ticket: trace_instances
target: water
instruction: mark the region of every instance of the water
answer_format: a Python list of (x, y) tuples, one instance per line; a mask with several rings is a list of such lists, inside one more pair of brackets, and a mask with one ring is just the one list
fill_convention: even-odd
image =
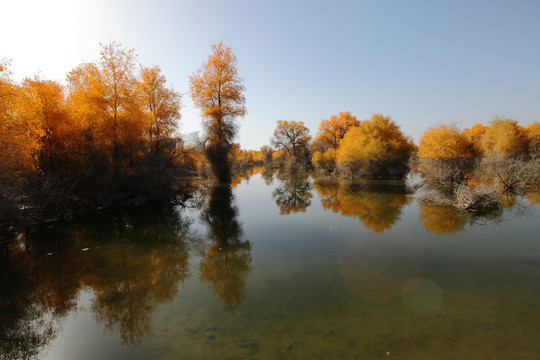
[(472, 217), (448, 209), (419, 204), (409, 196), (404, 181), (363, 181), (354, 186), (267, 174), (254, 175), (233, 187), (206, 188), (201, 209), (147, 209), (89, 217), (75, 222), (48, 227), (10, 246), (2, 255), (0, 350), (5, 358), (74, 359), (348, 359), (540, 359), (540, 242), (538, 238), (540, 207), (525, 200), (496, 214)]

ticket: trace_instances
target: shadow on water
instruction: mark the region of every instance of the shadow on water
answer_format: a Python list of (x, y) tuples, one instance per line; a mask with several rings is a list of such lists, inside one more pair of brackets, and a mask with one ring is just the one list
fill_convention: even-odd
[(234, 205), (235, 200), (231, 184), (218, 184), (211, 188), (208, 200), (201, 214), (201, 218), (208, 227), (208, 243), (203, 253), (199, 266), (200, 280), (208, 286), (214, 294), (222, 300), (225, 308), (232, 311), (234, 307), (240, 304), (246, 295), (246, 280), (251, 270), (251, 244), (248, 240), (244, 240), (242, 226), (238, 219), (238, 208)]

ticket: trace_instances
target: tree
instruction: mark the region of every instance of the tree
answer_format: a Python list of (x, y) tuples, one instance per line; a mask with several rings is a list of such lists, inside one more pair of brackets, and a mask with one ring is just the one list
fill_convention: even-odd
[(467, 135), (456, 127), (452, 125), (438, 125), (429, 128), (423, 135), (420, 141), (418, 151), (418, 155), (420, 159), (420, 169), (423, 175), (430, 179), (441, 181), (460, 181), (465, 178), (466, 174), (471, 168), (472, 165), (470, 160), (473, 156), (473, 147)]
[(238, 75), (237, 64), (237, 58), (228, 47), (221, 42), (212, 46), (213, 52), (208, 59), (190, 78), (190, 92), (195, 105), (202, 111), (203, 123), (207, 133), (207, 142), (206, 155), (212, 166), (213, 170), (219, 181), (230, 181), (230, 165), (227, 158), (230, 151), (232, 142), (237, 133), (237, 126), (234, 119), (246, 115), (243, 79)]
[(473, 156), (478, 156), (482, 155), (483, 151), (481, 146), (484, 135), (486, 131), (487, 127), (481, 124), (477, 123), (473, 127), (464, 129), (464, 133), (467, 137), (470, 143), (471, 148)]
[(308, 145), (312, 135), (309, 134), (309, 130), (302, 121), (296, 121), (278, 120), (277, 125), (270, 143), (278, 149), (284, 149), (290, 157), (297, 159), (308, 152)]
[(64, 92), (63, 86), (55, 81), (43, 80), (36, 76), (32, 79), (27, 78), (23, 81), (21, 90), (25, 99), (26, 99), (29, 115), (41, 124), (42, 132), (43, 135), (41, 141), (42, 167), (54, 172), (56, 165), (56, 158), (59, 152), (65, 152), (64, 144), (70, 130), (71, 126), (65, 105)]
[(101, 58), (99, 62), (101, 78), (102, 92), (97, 99), (105, 117), (104, 130), (112, 147), (113, 165), (117, 168), (120, 164), (123, 151), (128, 151), (129, 166), (133, 167), (135, 151), (135, 146), (143, 140), (144, 123), (141, 116), (137, 101), (137, 82), (135, 74), (135, 69), (137, 65), (136, 56), (133, 49), (127, 50), (114, 41), (107, 45), (102, 45)]
[(39, 119), (35, 115), (32, 110), (36, 104), (37, 100), (33, 98), (25, 96), (20, 87), (11, 80), (10, 62), (6, 60), (0, 60), (0, 149), (0, 179), (9, 180), (21, 180), (21, 172), (35, 170), (37, 167), (37, 157), (40, 147), (40, 138), (42, 135), (42, 129)]
[(315, 151), (312, 156), (312, 161), (317, 164), (320, 168), (329, 173), (333, 172), (336, 166), (336, 150), (333, 148), (329, 148), (324, 151)]
[(505, 155), (518, 155), (524, 153), (526, 144), (526, 139), (523, 128), (517, 124), (517, 121), (510, 119), (504, 119), (496, 116), (489, 124), (489, 126), (486, 130), (481, 146), (486, 155), (498, 154)]
[(456, 127), (452, 125), (436, 125), (438, 126), (431, 127), (424, 133), (420, 141), (418, 152), (419, 157), (422, 159), (450, 159), (468, 157), (472, 157), (471, 149), (471, 145), (467, 136)]
[(540, 123), (536, 122), (533, 122), (525, 128), (525, 132), (528, 142), (528, 151), (531, 156), (535, 156), (539, 155), (540, 151)]
[(138, 91), (140, 95), (146, 127), (145, 132), (149, 144), (149, 156), (151, 161), (152, 167), (160, 173), (168, 167), (172, 165), (173, 160), (179, 155), (178, 146), (177, 142), (171, 141), (174, 136), (174, 132), (178, 129), (180, 117), (181, 99), (181, 95), (167, 86), (165, 77), (158, 66), (152, 67), (143, 67), (141, 71), (140, 79), (138, 83)]
[(360, 126), (351, 128), (345, 135), (341, 142), (336, 155), (338, 163), (349, 170), (353, 177), (362, 169), (364, 175), (373, 176), (401, 176), (405, 174), (407, 170), (406, 162), (414, 149), (414, 145), (410, 139), (403, 135), (397, 124), (389, 117), (379, 114), (375, 114), (368, 120), (362, 122)]
[(341, 140), (350, 128), (359, 126), (360, 124), (356, 117), (349, 112), (340, 112), (339, 115), (332, 115), (328, 120), (324, 119), (321, 122), (319, 126), (319, 131), (315, 139), (315, 142), (321, 142), (326, 145), (327, 149), (329, 147), (337, 149)]
[(69, 139), (69, 145), (73, 151), (72, 156), (76, 166), (79, 170), (83, 168), (87, 171), (101, 163), (109, 165), (109, 151), (106, 146), (103, 131), (103, 116), (102, 111), (96, 103), (100, 97), (99, 95), (102, 91), (100, 84), (100, 73), (97, 65), (93, 63), (84, 63), (79, 65), (69, 72), (67, 76), (68, 87), (67, 104), (69, 115), (73, 122), (72, 135)]
[(332, 115), (328, 120), (324, 119), (321, 121), (317, 135), (311, 147), (312, 153), (313, 153), (312, 160), (317, 166), (327, 172), (333, 172), (336, 166), (336, 151), (338, 148), (339, 144), (347, 132), (351, 128), (360, 126), (360, 122), (349, 112), (342, 112), (337, 115)]
[(173, 136), (174, 132), (178, 129), (180, 117), (181, 95), (173, 89), (167, 87), (167, 81), (161, 70), (157, 65), (153, 67), (142, 67), (140, 78), (138, 85), (143, 106), (143, 112), (146, 118), (146, 133), (150, 142), (152, 152), (159, 153), (164, 140)]
[(260, 148), (260, 150), (264, 163), (266, 164), (271, 163), (273, 160), (273, 153), (274, 151), (270, 146), (264, 145)]
[(84, 125), (93, 141), (97, 141), (100, 147), (106, 147), (109, 151), (113, 166), (116, 172), (128, 160), (129, 167), (133, 167), (138, 148), (143, 140), (145, 125), (139, 103), (135, 70), (137, 66), (136, 57), (134, 50), (125, 50), (120, 43), (112, 42), (107, 45), (102, 45), (101, 58), (97, 63), (82, 64), (69, 73), (68, 78), (72, 100), (71, 104), (75, 106), (74, 112), (80, 117), (78, 121)]

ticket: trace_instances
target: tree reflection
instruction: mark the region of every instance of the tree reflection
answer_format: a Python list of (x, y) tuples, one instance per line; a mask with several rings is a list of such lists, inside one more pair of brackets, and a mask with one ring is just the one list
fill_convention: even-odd
[(400, 217), (402, 208), (410, 202), (404, 181), (391, 181), (383, 182), (379, 179), (378, 182), (370, 181), (363, 181), (359, 183), (349, 184), (344, 184), (337, 182), (330, 182), (316, 181), (314, 186), (320, 198), (322, 207), (326, 210), (330, 210), (343, 216), (357, 217), (368, 228), (376, 233), (380, 233), (391, 228)]
[(125, 343), (138, 344), (144, 336), (151, 333), (151, 314), (158, 304), (172, 300), (178, 289), (178, 284), (190, 276), (188, 265), (189, 255), (189, 244), (188, 223), (182, 222), (181, 218), (171, 209), (167, 212), (159, 211), (143, 216), (126, 216), (117, 218), (111, 225), (113, 235), (111, 239), (89, 254), (91, 267), (85, 274), (84, 283), (94, 290), (95, 298), (91, 307), (98, 320), (104, 323), (106, 328), (112, 331), (118, 330)]
[(419, 213), (420, 221), (424, 228), (429, 231), (436, 234), (443, 235), (453, 234), (462, 231), (468, 220), (464, 214), (450, 207), (446, 206), (433, 205), (420, 202), (419, 205)]
[[(75, 307), (77, 295), (80, 288), (80, 276), (81, 270), (76, 260), (70, 258), (69, 253), (71, 249), (70, 243), (60, 247), (56, 244), (43, 244), (30, 238), (25, 238), (28, 234), (20, 234), (20, 238), (7, 246), (2, 246), (0, 254), (0, 359), (36, 359), (42, 351), (56, 336), (60, 328), (61, 320)], [(57, 258), (53, 259), (45, 254), (49, 254), (52, 248), (57, 254)]]
[(293, 174), (280, 172), (276, 175), (279, 182), (278, 187), (274, 190), (272, 195), (280, 210), (280, 215), (287, 215), (291, 213), (305, 212), (307, 208), (311, 205), (312, 191), (312, 185), (307, 173), (301, 173)]
[(537, 185), (534, 192), (531, 192), (527, 193), (527, 198), (530, 205), (540, 204), (540, 186)]
[(222, 300), (225, 308), (231, 310), (242, 302), (246, 295), (245, 286), (246, 279), (251, 270), (251, 243), (243, 238), (243, 231), (237, 218), (239, 209), (234, 205), (234, 198), (231, 185), (227, 184), (220, 184), (213, 187), (210, 192), (210, 196), (207, 205), (202, 213), (202, 218), (209, 228), (208, 236), (211, 242), (205, 249), (199, 266), (200, 280), (208, 285), (212, 292)]
[(151, 314), (158, 304), (172, 300), (178, 290), (178, 283), (189, 277), (188, 262), (190, 244), (189, 225), (171, 208), (131, 212), (118, 217), (108, 216), (90, 217), (83, 223), (59, 224), (51, 229), (43, 229), (4, 248), (0, 255), (0, 359), (29, 359), (38, 357), (42, 351), (54, 338), (59, 330), (62, 319), (75, 309), (80, 291), (84, 287), (91, 289), (95, 295), (91, 308), (97, 319), (105, 324), (106, 329), (119, 332), (125, 343), (137, 344), (143, 336), (151, 332)]

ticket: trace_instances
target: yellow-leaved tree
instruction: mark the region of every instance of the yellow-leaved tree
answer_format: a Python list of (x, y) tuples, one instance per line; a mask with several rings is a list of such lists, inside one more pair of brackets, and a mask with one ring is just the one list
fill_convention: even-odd
[(40, 139), (43, 134), (40, 121), (35, 115), (34, 109), (38, 106), (38, 100), (34, 98), (26, 96), (20, 87), (11, 80), (10, 62), (7, 60), (0, 60), (0, 149), (0, 180), (17, 181), (21, 179), (22, 172), (35, 170), (37, 167), (37, 157), (40, 147)]
[(420, 162), (419, 168), (425, 178), (429, 180), (442, 181), (462, 181), (471, 170), (474, 152), (472, 143), (466, 134), (453, 125), (436, 125), (428, 129), (422, 136), (418, 149), (418, 155)]
[(526, 138), (525, 133), (522, 127), (518, 125), (516, 120), (511, 119), (507, 119), (496, 117), (489, 123), (489, 127), (487, 128), (481, 145), (483, 150), (486, 155), (493, 155), (497, 154), (502, 155), (519, 155), (525, 152), (526, 142)]
[(143, 113), (145, 128), (145, 134), (147, 138), (149, 151), (148, 156), (152, 168), (160, 174), (172, 164), (180, 154), (180, 140), (174, 136), (179, 126), (181, 103), (181, 95), (168, 86), (166, 78), (158, 66), (142, 68), (138, 85), (138, 91)]
[(536, 122), (533, 122), (525, 128), (525, 133), (527, 138), (528, 144), (528, 151), (531, 156), (538, 156), (540, 153), (540, 123)]
[(238, 75), (237, 58), (228, 47), (221, 42), (212, 46), (213, 52), (197, 71), (190, 78), (190, 93), (195, 104), (202, 112), (203, 122), (207, 135), (206, 155), (212, 166), (213, 171), (219, 181), (230, 182), (230, 165), (228, 158), (232, 142), (237, 133), (236, 117), (243, 117), (246, 113), (243, 79)]
[(102, 45), (101, 58), (97, 63), (89, 63), (81, 64), (68, 74), (70, 111), (76, 122), (83, 132), (83, 142), (93, 149), (106, 149), (115, 170), (127, 165), (131, 168), (137, 158), (142, 157), (141, 148), (144, 138), (146, 123), (140, 107), (136, 75), (135, 71), (138, 65), (134, 51), (124, 49), (120, 43), (112, 42), (107, 45)]
[(359, 126), (360, 124), (356, 117), (349, 112), (341, 112), (337, 115), (333, 115), (328, 119), (323, 119), (319, 126), (319, 130), (311, 147), (313, 153), (312, 160), (316, 165), (328, 172), (332, 172), (335, 168), (336, 162), (336, 151), (342, 139), (350, 128)]
[(423, 135), (419, 143), (418, 154), (419, 158), (424, 159), (450, 159), (471, 157), (473, 155), (471, 151), (471, 144), (467, 136), (455, 126), (451, 125), (437, 125), (429, 128)]
[(68, 138), (71, 132), (72, 125), (65, 105), (64, 90), (63, 86), (57, 82), (48, 80), (43, 80), (36, 76), (32, 79), (28, 78), (23, 81), (21, 88), (23, 97), (25, 100), (28, 115), (41, 124), (42, 137), (41, 142), (41, 166), (42, 170), (55, 171), (59, 166), (57, 158), (67, 151), (65, 146)]
[(464, 133), (467, 137), (469, 141), (471, 147), (472, 155), (475, 156), (481, 156), (483, 152), (481, 145), (484, 135), (486, 131), (487, 127), (481, 124), (477, 123), (473, 127), (464, 129)]
[(390, 117), (379, 114), (375, 114), (368, 120), (361, 122), (360, 126), (351, 128), (345, 135), (339, 146), (336, 157), (339, 165), (348, 172), (353, 177), (358, 175), (365, 176), (383, 176), (397, 177), (402, 176), (408, 171), (407, 162), (410, 154), (414, 151), (415, 147), (411, 139), (407, 138), (401, 131), (399, 127)]
[(337, 149), (340, 142), (350, 128), (359, 126), (360, 124), (356, 117), (347, 111), (348, 112), (340, 112), (337, 116), (333, 115), (328, 119), (323, 119), (319, 126), (319, 131), (316, 136), (315, 141), (319, 141), (323, 143), (328, 147), (335, 149)]

